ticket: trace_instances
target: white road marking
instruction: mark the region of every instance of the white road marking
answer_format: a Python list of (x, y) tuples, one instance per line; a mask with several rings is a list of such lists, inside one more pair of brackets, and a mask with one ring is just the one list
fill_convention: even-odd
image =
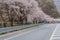
[[(31, 32), (35, 30), (32, 30), (10, 37), (3, 40), (8, 40)], [(36, 30), (36, 29), (35, 29)]]
[(53, 39), (60, 39), (60, 37), (53, 37)]
[(53, 35), (56, 36), (60, 36), (60, 35)]
[(58, 23), (54, 31), (53, 32), (51, 37), (50, 40), (53, 40), (53, 37), (57, 29), (59, 24)]

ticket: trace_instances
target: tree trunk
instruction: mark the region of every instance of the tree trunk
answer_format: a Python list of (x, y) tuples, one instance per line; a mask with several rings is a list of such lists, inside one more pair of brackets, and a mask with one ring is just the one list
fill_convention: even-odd
[(13, 26), (13, 18), (11, 18), (10, 23), (11, 21), (11, 26)]

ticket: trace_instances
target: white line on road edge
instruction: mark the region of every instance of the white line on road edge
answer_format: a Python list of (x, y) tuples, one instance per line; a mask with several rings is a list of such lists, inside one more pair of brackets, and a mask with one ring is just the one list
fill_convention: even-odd
[[(25, 33), (20, 34), (10, 37), (3, 40), (9, 40), (13, 38), (18, 37), (20, 36), (31, 32), (35, 30), (32, 30), (27, 32), (24, 32)], [(35, 29), (36, 30), (36, 29)]]
[(60, 37), (53, 37), (53, 39), (60, 39)]
[(59, 24), (57, 24), (57, 25), (51, 36), (50, 40), (52, 40), (55, 33), (57, 29)]

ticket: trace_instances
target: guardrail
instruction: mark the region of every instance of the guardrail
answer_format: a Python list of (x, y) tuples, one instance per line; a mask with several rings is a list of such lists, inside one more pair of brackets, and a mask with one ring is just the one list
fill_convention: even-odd
[(31, 27), (39, 25), (37, 24), (29, 24), (31, 25), (26, 25), (16, 26), (4, 28), (0, 28), (0, 34), (3, 34), (9, 32), (16, 30), (19, 30)]

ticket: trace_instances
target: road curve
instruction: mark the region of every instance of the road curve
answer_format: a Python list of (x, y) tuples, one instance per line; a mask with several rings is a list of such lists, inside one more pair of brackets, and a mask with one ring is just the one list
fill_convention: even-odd
[(49, 40), (53, 32), (57, 25), (58, 24), (45, 24), (37, 26), (37, 28), (27, 31), (21, 33), (19, 32), (11, 36), (12, 35), (4, 37), (0, 37), (0, 40)]

